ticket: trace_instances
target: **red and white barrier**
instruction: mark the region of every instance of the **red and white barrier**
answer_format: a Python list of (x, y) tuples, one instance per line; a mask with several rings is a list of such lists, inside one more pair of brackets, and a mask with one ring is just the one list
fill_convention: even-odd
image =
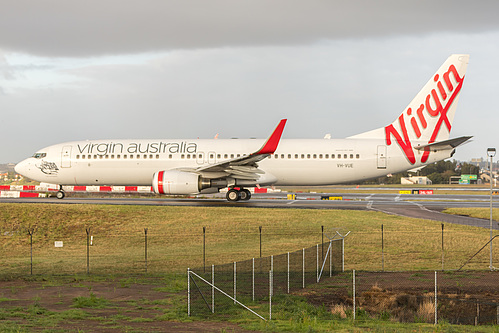
[(14, 191), (0, 191), (0, 198), (32, 198), (45, 197), (48, 195), (45, 193), (30, 192)]
[[(38, 197), (46, 197), (46, 193), (38, 193), (41, 192), (55, 192), (59, 191), (59, 185), (43, 183), (39, 185), (0, 185), (0, 197), (3, 198)], [(85, 192), (90, 193), (139, 193), (152, 194), (153, 192), (152, 186), (76, 186), (63, 186), (63, 191), (70, 193), (81, 193)], [(281, 189), (261, 188), (253, 187), (255, 188), (249, 188), (250, 192), (255, 193), (270, 193), (281, 192)], [(229, 189), (225, 188), (219, 192), (224, 193)]]

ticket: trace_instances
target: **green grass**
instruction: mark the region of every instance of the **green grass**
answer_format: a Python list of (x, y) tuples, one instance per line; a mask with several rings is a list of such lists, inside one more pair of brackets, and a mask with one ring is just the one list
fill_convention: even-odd
[(82, 296), (74, 298), (72, 307), (77, 308), (94, 308), (101, 309), (106, 307), (109, 306), (110, 302), (104, 298), (98, 297), (93, 293), (91, 292), (89, 297)]
[[(384, 226), (385, 270), (441, 269), (441, 223), (437, 222), (388, 215), (378, 212), (318, 210), (175, 207), (111, 206), (95, 205), (46, 205), (0, 204), (0, 236), (1, 278), (7, 280), (14, 276), (22, 276), (25, 280), (40, 283), (43, 289), (69, 283), (89, 290), (89, 297), (78, 297), (73, 300), (73, 308), (61, 312), (50, 311), (41, 306), (37, 298), (27, 307), (0, 307), (0, 332), (24, 332), (36, 327), (47, 327), (49, 331), (57, 331), (57, 324), (64, 322), (93, 321), (123, 330), (129, 329), (126, 323), (145, 323), (172, 320), (188, 323), (201, 317), (187, 317), (184, 291), (186, 287), (185, 272), (187, 267), (200, 267), (203, 263), (203, 237), (202, 226), (206, 227), (206, 265), (223, 264), (259, 256), (259, 238), (258, 227), (262, 225), (262, 244), (263, 256), (275, 255), (313, 246), (321, 241), (321, 225), (328, 232), (338, 229), (343, 233), (351, 231), (345, 242), (346, 270), (381, 270), (381, 224)], [(351, 313), (344, 319), (332, 314), (324, 307), (317, 307), (307, 303), (303, 297), (288, 295), (274, 298), (273, 322), (264, 322), (236, 306), (209, 318), (222, 321), (228, 320), (226, 315), (245, 328), (261, 331), (325, 332), (335, 330), (342, 332), (371, 331), (396, 332), (401, 331), (434, 332), (446, 331), (463, 332), (475, 331), (494, 332), (494, 327), (453, 326), (443, 323), (436, 326), (425, 324), (403, 324), (390, 322), (388, 314), (380, 314), (378, 318), (368, 318), (364, 312), (357, 313), (359, 321), (352, 323)], [(133, 317), (126, 312), (102, 318), (93, 312), (113, 308), (111, 302), (92, 293), (91, 282), (116, 280), (115, 288), (130, 288), (135, 284), (157, 282), (153, 290), (173, 294), (155, 301), (136, 299), (127, 303), (136, 311), (161, 311), (156, 317)], [(485, 229), (448, 224), (444, 224), (445, 269), (457, 268), (489, 240), (489, 231)], [(90, 248), (90, 275), (86, 275), (86, 231), (89, 226), (95, 242)], [(33, 242), (34, 276), (29, 276), (30, 242), (26, 231), (30, 227), (34, 228)], [(467, 268), (487, 269), (488, 265), (488, 253), (476, 257)], [(144, 228), (148, 228), (148, 274), (145, 274), (144, 249)], [(261, 313), (269, 313), (267, 304), (254, 303), (253, 307)], [(479, 212), (472, 210), (449, 213), (474, 216)], [(64, 248), (54, 248), (56, 239), (64, 242)], [(0, 303), (5, 304), (13, 299), (0, 298)], [(416, 272), (413, 279), (422, 279)], [(494, 252), (494, 258), (499, 258), (499, 252)], [(14, 295), (19, 289), (12, 289)]]
[[(343, 233), (351, 231), (345, 242), (345, 269), (380, 270), (382, 261), (381, 244), (381, 225), (384, 226), (384, 254), (385, 270), (396, 270), (441, 269), (441, 226), (439, 222), (388, 215), (378, 212), (335, 210), (323, 210), (222, 208), (80, 205), (17, 204), (0, 204), (0, 233), (2, 240), (0, 247), (0, 255), (3, 259), (0, 277), (6, 278), (17, 275), (30, 275), (30, 239), (27, 233), (28, 228), (34, 228), (33, 241), (33, 271), (34, 275), (47, 274), (84, 274), (87, 269), (87, 227), (93, 237), (93, 245), (89, 247), (89, 269), (91, 274), (145, 274), (145, 241), (144, 228), (148, 228), (147, 240), (148, 254), (147, 273), (184, 272), (188, 268), (203, 266), (203, 226), (205, 227), (206, 265), (227, 263), (259, 257), (259, 226), (262, 226), (262, 256), (275, 255), (310, 247), (321, 242), (321, 225), (329, 235), (338, 229)], [(444, 267), (449, 270), (458, 268), (489, 239), (489, 231), (484, 229), (450, 224), (445, 224), (444, 245)], [(474, 269), (487, 267), (488, 257), (484, 254), (474, 259), (467, 268)], [(54, 241), (64, 241), (64, 248), (54, 248)], [(499, 251), (493, 256), (499, 258)]]

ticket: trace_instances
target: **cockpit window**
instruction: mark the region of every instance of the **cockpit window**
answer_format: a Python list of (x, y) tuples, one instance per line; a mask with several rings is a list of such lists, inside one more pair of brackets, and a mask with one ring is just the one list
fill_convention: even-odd
[(35, 153), (33, 156), (33, 157), (38, 159), (46, 157), (46, 153)]

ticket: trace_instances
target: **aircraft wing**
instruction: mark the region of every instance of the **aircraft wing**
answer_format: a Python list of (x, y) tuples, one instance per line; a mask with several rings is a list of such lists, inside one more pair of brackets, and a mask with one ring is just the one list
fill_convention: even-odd
[(260, 149), (250, 154), (236, 158), (222, 161), (218, 163), (205, 166), (191, 170), (198, 173), (202, 173), (206, 176), (212, 174), (217, 177), (221, 176), (230, 177), (237, 179), (252, 180), (257, 180), (261, 174), (265, 173), (259, 169), (257, 163), (274, 153), (277, 148), (285, 126), (287, 119), (282, 119), (273, 132)]
[(422, 145), (414, 147), (415, 149), (424, 151), (431, 150), (448, 150), (456, 148), (456, 147), (461, 145), (473, 137), (471, 136), (465, 136), (457, 138), (436, 142), (425, 145)]

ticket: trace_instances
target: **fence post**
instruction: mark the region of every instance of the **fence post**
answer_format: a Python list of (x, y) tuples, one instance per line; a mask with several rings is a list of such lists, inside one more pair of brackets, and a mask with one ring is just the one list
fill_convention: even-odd
[(330, 260), (329, 264), (330, 268), (330, 277), (332, 277), (332, 261), (333, 251), (332, 242), (330, 239), (330, 246), (329, 244), (330, 252)]
[(214, 266), (212, 263), (212, 313), (214, 313), (215, 305), (215, 287), (214, 289), (215, 283)]
[(254, 302), (255, 298), (255, 260), (256, 259), (252, 258), (252, 299)]
[(344, 272), (344, 245), (345, 237), (342, 237), (342, 272)]
[(441, 224), (442, 236), (441, 246), (442, 248), (442, 271), (444, 271), (444, 225), (443, 223)]
[(316, 250), (316, 283), (320, 282), (319, 281), (319, 246), (317, 243)]
[(381, 227), (382, 241), (382, 271), (384, 271), (384, 227), (382, 223)]
[(262, 226), (259, 226), (259, 242), (260, 254), (260, 258), (262, 258)]
[(234, 276), (233, 280), (234, 286), (234, 304), (236, 304), (236, 262), (234, 262), (233, 270), (234, 272)]
[(205, 269), (205, 240), (206, 227), (204, 226), (203, 226), (203, 272), (207, 271)]
[(30, 227), (28, 229), (28, 233), (30, 237), (30, 275), (33, 275), (33, 256), (32, 241), (32, 237), (34, 232), (34, 228)]
[(147, 234), (148, 228), (144, 228), (145, 238), (145, 271), (147, 275)]
[(305, 288), (305, 248), (303, 248), (302, 263), (302, 288)]
[(356, 319), (356, 283), (355, 274), (355, 270), (353, 270), (353, 321), (357, 320)]
[(187, 285), (188, 289), (187, 291), (188, 307), (188, 315), (189, 317), (191, 313), (190, 308), (190, 268), (187, 268), (187, 283), (188, 281)]
[(271, 269), (269, 272), (269, 320), (273, 319), (272, 318), (272, 303), (273, 285), (273, 273)]
[(287, 252), (287, 292), (289, 295), (290, 279), (290, 254), (291, 253)]
[(91, 228), (89, 226), (87, 229), (86, 227), (87, 239), (87, 274), (89, 274), (89, 248), (90, 236), (90, 232)]
[(322, 224), (321, 228), (321, 232), (322, 236), (321, 241), (322, 259), (323, 262), (324, 260), (324, 247), (323, 249), (324, 243), (324, 227)]
[(437, 271), (435, 271), (435, 305), (434, 303), (435, 311), (435, 323), (433, 324), (437, 325), (438, 321), (437, 314), (437, 304), (438, 306), (437, 299)]

